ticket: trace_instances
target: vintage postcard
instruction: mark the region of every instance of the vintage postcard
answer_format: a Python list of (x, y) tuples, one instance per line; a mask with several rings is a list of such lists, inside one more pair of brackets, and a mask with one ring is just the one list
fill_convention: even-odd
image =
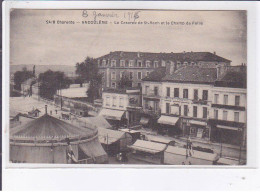
[(223, 165), (242, 166), (247, 164), (247, 29), (247, 10), (202, 11), (196, 10), (175, 10), (79, 9), (68, 10), (48, 9), (11, 9), (10, 14), (10, 44), (9, 85), (10, 89), (9, 104), (8, 152), (8, 163), (13, 164), (56, 164), (95, 165), (102, 164), (108, 167), (112, 164), (121, 165), (172, 165), (185, 166), (193, 165), (216, 166)]

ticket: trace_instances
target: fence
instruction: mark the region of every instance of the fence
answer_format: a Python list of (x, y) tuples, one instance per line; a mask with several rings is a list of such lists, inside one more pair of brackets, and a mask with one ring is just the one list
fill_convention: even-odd
[(54, 97), (54, 101), (55, 105), (60, 106), (61, 106), (62, 103), (62, 106), (69, 108), (75, 108), (83, 110), (86, 109), (89, 111), (99, 112), (97, 111), (100, 110), (91, 103), (89, 102), (84, 102), (72, 99), (66, 97), (58, 96), (60, 95), (55, 95)]

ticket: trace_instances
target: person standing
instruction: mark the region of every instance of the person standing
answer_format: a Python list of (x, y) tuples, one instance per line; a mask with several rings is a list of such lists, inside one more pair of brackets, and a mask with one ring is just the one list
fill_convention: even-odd
[(69, 138), (66, 138), (67, 146), (68, 144), (66, 152), (67, 159), (67, 163), (70, 164), (74, 164), (78, 163), (78, 160), (76, 158), (71, 145), (70, 142)]

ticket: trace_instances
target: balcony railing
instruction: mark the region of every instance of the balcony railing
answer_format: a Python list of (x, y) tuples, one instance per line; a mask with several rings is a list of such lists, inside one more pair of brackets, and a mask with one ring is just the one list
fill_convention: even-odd
[(212, 104), (212, 107), (217, 108), (231, 109), (232, 110), (245, 111), (245, 107), (239, 106), (228, 105), (220, 104)]
[(143, 112), (147, 114), (154, 115), (160, 115), (161, 114), (161, 110), (160, 109), (156, 110), (153, 108), (143, 108)]
[(200, 104), (205, 105), (209, 102), (207, 100), (199, 99), (194, 99), (191, 101), (195, 104)]
[(148, 93), (143, 93), (143, 97), (157, 98), (160, 98), (160, 96), (157, 92), (157, 94), (153, 92), (146, 92)]

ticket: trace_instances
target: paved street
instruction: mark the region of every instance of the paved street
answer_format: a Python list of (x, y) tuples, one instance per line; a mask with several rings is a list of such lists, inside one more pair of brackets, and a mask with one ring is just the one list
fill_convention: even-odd
[[(226, 144), (222, 144), (222, 156), (226, 157), (237, 158), (238, 160), (240, 152), (240, 151), (238, 146), (234, 146)], [(194, 139), (192, 139), (193, 146), (195, 147), (200, 146), (198, 147), (206, 148), (210, 149), (214, 151), (214, 153), (220, 154), (221, 150), (221, 145), (218, 143), (212, 143), (204, 142)], [(186, 145), (186, 138), (176, 138), (170, 137), (166, 135), (164, 136), (156, 133), (156, 132), (146, 128), (142, 130), (142, 133), (148, 135), (155, 135), (155, 136), (167, 139), (176, 141), (179, 144)], [(245, 160), (246, 158), (246, 153), (245, 149), (242, 149), (241, 154), (241, 159)]]

